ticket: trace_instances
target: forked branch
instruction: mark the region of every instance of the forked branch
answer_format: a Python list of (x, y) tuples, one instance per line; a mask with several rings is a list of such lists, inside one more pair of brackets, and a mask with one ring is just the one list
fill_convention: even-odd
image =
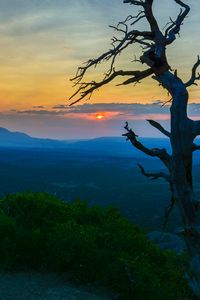
[(124, 127), (127, 132), (128, 133), (123, 134), (132, 144), (133, 146), (142, 152), (150, 156), (160, 158), (160, 159), (169, 170), (171, 162), (171, 157), (164, 148), (162, 149), (156, 148), (150, 149), (145, 146), (140, 142), (137, 139), (138, 136), (137, 136), (131, 128), (129, 128), (128, 122), (126, 122)]
[(197, 73), (197, 70), (200, 65), (200, 58), (198, 54), (197, 61), (194, 65), (192, 69), (192, 72), (191, 77), (189, 81), (185, 83), (185, 86), (188, 87), (192, 85), (197, 85), (196, 81), (199, 80), (200, 80), (200, 73)]
[[(131, 44), (135, 42), (136, 44), (136, 42), (140, 43), (140, 40), (137, 40), (137, 37), (139, 37), (151, 39), (153, 35), (152, 34), (151, 32), (147, 31), (142, 31), (134, 30), (128, 31), (128, 27), (125, 28), (125, 30), (120, 29), (116, 26), (109, 26), (111, 27), (118, 31), (122, 32), (125, 36), (122, 38), (115, 38), (115, 36), (112, 40), (112, 45), (114, 48), (109, 50), (98, 57), (87, 61), (85, 66), (81, 67), (78, 68), (77, 72), (75, 77), (70, 80), (75, 82), (75, 85), (80, 82), (83, 78), (88, 69), (92, 68), (90, 67), (95, 67), (99, 64), (105, 61), (112, 59), (111, 65), (109, 70), (108, 73), (110, 74), (112, 70), (113, 65), (117, 55), (118, 55), (126, 48)], [(116, 41), (118, 44), (115, 46)]]
[(172, 21), (172, 25), (169, 26), (171, 27), (166, 30), (167, 34), (168, 32), (167, 40), (167, 44), (171, 44), (176, 38), (176, 35), (180, 33), (181, 25), (182, 25), (185, 18), (186, 18), (190, 11), (190, 9), (189, 5), (185, 4), (183, 1), (179, 0), (174, 0), (175, 2), (181, 6), (181, 11), (177, 18), (173, 23)]
[[(153, 17), (152, 8), (151, 10), (153, 1), (149, 0), (142, 1), (138, 0), (139, 1), (124, 1), (124, 3), (130, 3), (134, 5), (138, 5), (142, 6), (145, 10), (141, 10), (136, 16), (129, 15), (124, 21), (120, 22), (115, 26), (111, 26), (119, 35), (119, 37), (112, 37), (112, 48), (98, 57), (93, 59), (88, 60), (85, 65), (78, 68), (77, 72), (75, 77), (70, 80), (74, 82), (74, 86), (78, 86), (78, 90), (69, 98), (71, 99), (75, 96), (80, 93), (80, 97), (71, 104), (71, 105), (78, 102), (87, 96), (91, 96), (93, 91), (113, 80), (117, 76), (125, 76), (117, 73), (122, 73), (122, 71), (116, 72), (114, 68), (115, 61), (119, 54), (125, 50), (129, 46), (133, 44), (139, 44), (144, 49), (151, 49), (154, 41), (155, 33), (154, 31), (140, 31), (134, 29), (130, 30), (130, 26), (134, 27), (133, 26), (142, 19), (146, 17), (152, 19)], [(89, 82), (82, 82), (83, 78), (88, 70), (93, 67), (95, 68), (98, 64), (108, 61), (110, 61), (110, 65), (102, 81), (98, 82), (93, 81)], [(144, 71), (132, 71), (132, 78), (123, 82), (122, 85), (126, 85), (130, 83), (138, 82), (142, 79), (154, 73), (149, 69)], [(154, 19), (153, 23), (157, 22)], [(147, 12), (149, 8), (150, 13)], [(148, 13), (150, 17), (147, 16)]]
[[(124, 3), (128, 3), (137, 6), (141, 6), (142, 8), (136, 16), (129, 15), (124, 21), (120, 22), (115, 26), (110, 26), (121, 36), (112, 38), (112, 48), (98, 57), (87, 61), (85, 65), (78, 68), (77, 72), (75, 77), (71, 79), (78, 88), (78, 90), (69, 98), (71, 99), (80, 93), (80, 97), (71, 104), (71, 105), (78, 102), (84, 98), (91, 95), (95, 90), (108, 83), (118, 76), (126, 76), (123, 74), (118, 74), (123, 71), (115, 71), (114, 67), (116, 59), (120, 53), (130, 46), (137, 43), (145, 50), (140, 58), (140, 62), (146, 64), (150, 69), (141, 72), (137, 71), (132, 71), (133, 77), (123, 82), (122, 85), (138, 82), (142, 79), (154, 73), (158, 75), (170, 69), (170, 67), (167, 62), (166, 53), (166, 45), (172, 43), (180, 31), (181, 25), (188, 14), (190, 10), (189, 6), (185, 4), (182, 0), (173, 0), (181, 7), (181, 11), (176, 20), (174, 21), (171, 20), (170, 24), (166, 30), (164, 36), (153, 13), (153, 0), (124, 0)], [(110, 61), (109, 69), (106, 72), (103, 80), (99, 82), (94, 81), (88, 82), (82, 82), (83, 78), (89, 68), (96, 67), (99, 63)], [(143, 18), (146, 18), (150, 26), (150, 31), (138, 31), (129, 27), (133, 26)], [(199, 58), (197, 63), (196, 63), (193, 70), (191, 79), (185, 84), (188, 86), (195, 83), (195, 80), (199, 79), (200, 75), (196, 76), (196, 70), (199, 63)], [(132, 76), (128, 74), (127, 76)]]
[(148, 178), (152, 179), (150, 180), (155, 180), (161, 178), (165, 179), (170, 185), (171, 195), (170, 203), (168, 207), (166, 209), (164, 215), (164, 220), (162, 226), (164, 228), (165, 228), (168, 222), (169, 217), (174, 207), (175, 203), (174, 190), (173, 183), (171, 179), (169, 174), (162, 172), (154, 173), (145, 171), (144, 167), (140, 164), (138, 162), (138, 167), (139, 167), (142, 174)]
[(102, 81), (98, 82), (94, 81), (79, 84), (80, 86), (77, 90), (69, 99), (70, 100), (76, 96), (79, 93), (80, 97), (72, 103), (71, 102), (70, 106), (78, 102), (87, 96), (91, 97), (92, 93), (96, 90), (112, 81), (117, 77), (124, 76), (130, 76), (132, 77), (128, 80), (124, 81), (121, 85), (126, 85), (132, 83), (136, 83), (154, 73), (153, 72), (149, 67), (149, 69), (142, 71), (125, 71), (121, 70), (117, 71), (113, 70), (113, 73), (109, 76), (105, 77)]
[(165, 228), (168, 222), (169, 217), (173, 209), (175, 204), (174, 189), (172, 180), (169, 174), (168, 174), (164, 172), (159, 172), (155, 173), (153, 172), (149, 172), (145, 171), (144, 167), (140, 164), (138, 162), (138, 167), (139, 167), (142, 174), (146, 177), (152, 179), (150, 180), (155, 180), (161, 178), (165, 179), (170, 185), (171, 195), (170, 203), (168, 207), (166, 209), (164, 215), (164, 220), (162, 226), (164, 228)]
[(146, 172), (142, 165), (138, 163), (138, 165), (140, 169), (142, 174), (147, 177), (151, 179), (151, 180), (155, 180), (159, 178), (162, 178), (166, 180), (170, 185), (171, 193), (172, 193), (169, 206), (166, 209), (164, 215), (164, 220), (162, 226), (164, 228), (165, 228), (168, 222), (169, 217), (174, 207), (175, 201), (174, 193), (173, 188), (173, 184), (171, 180), (170, 175), (167, 174), (163, 172), (154, 173), (148, 172)]

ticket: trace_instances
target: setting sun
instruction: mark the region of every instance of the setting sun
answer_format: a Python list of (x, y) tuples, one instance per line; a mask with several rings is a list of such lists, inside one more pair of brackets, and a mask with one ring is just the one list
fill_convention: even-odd
[(105, 116), (103, 114), (99, 113), (97, 114), (96, 115), (96, 119), (98, 120), (102, 120)]

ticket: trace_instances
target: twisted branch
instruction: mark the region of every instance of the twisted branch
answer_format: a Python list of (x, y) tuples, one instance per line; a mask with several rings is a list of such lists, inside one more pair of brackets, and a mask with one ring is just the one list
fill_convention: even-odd
[[(114, 67), (115, 61), (118, 55), (129, 46), (132, 44), (137, 43), (148, 49), (152, 48), (152, 44), (151, 44), (146, 41), (153, 41), (154, 37), (154, 32), (150, 31), (129, 30), (128, 22), (130, 23), (130, 27), (134, 25), (146, 16), (145, 8), (146, 6), (146, 2), (140, 1), (132, 1), (131, 0), (131, 4), (144, 6), (144, 10), (139, 12), (136, 16), (129, 15), (123, 22), (119, 22), (117, 26), (109, 26), (119, 33), (123, 34), (123, 36), (118, 38), (114, 36), (112, 39), (112, 43), (113, 49), (109, 49), (109, 50), (98, 57), (93, 59), (88, 60), (84, 66), (78, 68), (77, 72), (74, 78), (70, 80), (74, 82), (74, 86), (80, 85), (78, 89), (70, 98), (71, 99), (75, 96), (80, 92), (80, 97), (75, 101), (71, 105), (78, 102), (84, 98), (88, 95), (91, 96), (94, 90), (109, 82), (116, 77), (118, 72), (115, 72)], [(93, 81), (88, 83), (82, 82), (82, 80), (87, 70), (93, 67), (95, 68), (99, 63), (111, 60), (109, 69), (106, 73), (104, 78), (101, 82), (97, 82)], [(147, 72), (145, 71), (139, 73), (138, 71), (133, 72), (133, 77), (130, 81), (126, 81), (121, 84), (125, 85), (131, 83), (136, 82), (152, 74), (153, 72), (148, 70)], [(129, 1), (124, 1), (124, 3), (130, 3)], [(145, 0), (149, 3), (150, 1)], [(132, 24), (130, 22), (133, 20)], [(135, 73), (137, 74), (135, 77)]]
[(137, 139), (138, 136), (137, 136), (131, 128), (130, 129), (127, 121), (124, 128), (128, 132), (122, 135), (127, 138), (126, 140), (128, 141), (129, 139), (133, 146), (142, 152), (152, 157), (156, 157), (160, 158), (160, 159), (169, 170), (171, 162), (171, 157), (164, 148), (162, 149), (156, 148), (150, 149), (146, 147), (140, 142)]
[(141, 173), (146, 177), (150, 178), (151, 180), (155, 180), (161, 178), (165, 179), (170, 185), (171, 195), (172, 193), (169, 206), (166, 209), (164, 215), (164, 220), (162, 226), (164, 229), (168, 223), (169, 217), (174, 207), (175, 203), (174, 190), (173, 183), (171, 179), (169, 174), (162, 172), (154, 173), (150, 172), (146, 172), (144, 168), (141, 164), (137, 163), (139, 164), (137, 164), (140, 169)]
[(113, 70), (113, 73), (109, 76), (104, 78), (103, 80), (99, 82), (93, 81), (84, 83), (80, 83), (80, 87), (77, 90), (69, 99), (70, 100), (76, 96), (78, 94), (80, 94), (80, 97), (72, 103), (71, 102), (70, 106), (73, 105), (81, 100), (87, 96), (91, 97), (92, 93), (96, 90), (100, 88), (102, 86), (107, 84), (117, 77), (122, 76), (131, 76), (129, 83), (128, 80), (122, 83), (121, 85), (126, 85), (130, 83), (136, 83), (140, 81), (142, 79), (152, 74), (154, 72), (150, 69), (148, 69), (144, 71), (125, 71), (121, 70), (117, 71)]
[(168, 137), (172, 137), (171, 136), (170, 132), (169, 132), (163, 128), (163, 126), (157, 122), (153, 120), (148, 120), (150, 119), (147, 120), (150, 124), (151, 125), (157, 129), (162, 133)]
[(192, 85), (196, 85), (198, 84), (194, 82), (197, 80), (200, 80), (200, 73), (197, 73), (197, 70), (200, 65), (200, 57), (198, 54), (197, 61), (194, 65), (192, 69), (192, 72), (191, 77), (189, 81), (185, 83), (185, 86), (188, 87)]
[(186, 18), (190, 11), (190, 7), (183, 2), (184, 1), (178, 0), (173, 0), (183, 8), (177, 18), (176, 21), (173, 22), (173, 26), (169, 26), (171, 27), (166, 31), (168, 35), (166, 40), (166, 44), (171, 44), (176, 39), (176, 35), (180, 33), (181, 25), (182, 25), (185, 18)]
[[(134, 30), (130, 31), (119, 29), (120, 28), (114, 26), (110, 26), (110, 27), (116, 29), (114, 30), (120, 31), (124, 33), (124, 38), (120, 39), (115, 38), (115, 37), (112, 39), (114, 43), (119, 42), (117, 46), (104, 53), (98, 57), (94, 59), (91, 59), (87, 61), (85, 66), (83, 67), (79, 67), (78, 69), (75, 77), (70, 80), (75, 82), (75, 85), (80, 82), (88, 69), (92, 67), (96, 67), (99, 64), (104, 61), (107, 61), (114, 57), (114, 59), (115, 59), (117, 55), (121, 53), (124, 49), (134, 42), (138, 42), (139, 41), (135, 38), (140, 37), (146, 38), (144, 37), (150, 38), (153, 36), (151, 32), (147, 31), (142, 31)], [(110, 69), (112, 70), (112, 66)]]
[(141, 164), (137, 163), (139, 164), (137, 164), (140, 169), (141, 173), (146, 177), (150, 178), (151, 180), (155, 180), (161, 178), (165, 179), (167, 182), (171, 182), (170, 176), (167, 173), (161, 172), (154, 173), (150, 172), (146, 172), (144, 168)]

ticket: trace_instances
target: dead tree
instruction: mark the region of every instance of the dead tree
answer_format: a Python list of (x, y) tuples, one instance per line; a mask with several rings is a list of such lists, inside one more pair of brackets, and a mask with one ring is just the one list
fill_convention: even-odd
[[(200, 121), (192, 121), (187, 115), (187, 106), (189, 97), (187, 88), (192, 85), (196, 84), (196, 80), (200, 79), (197, 69), (200, 64), (200, 57), (193, 66), (190, 79), (185, 83), (177, 76), (177, 72), (173, 72), (167, 61), (166, 48), (175, 41), (180, 32), (181, 27), (191, 8), (181, 0), (173, 0), (180, 8), (180, 12), (175, 20), (170, 19), (165, 28), (161, 30), (157, 21), (154, 15), (153, 6), (153, 0), (124, 0), (122, 1), (140, 9), (136, 16), (130, 15), (123, 21), (112, 27), (120, 37), (112, 37), (112, 48), (95, 59), (91, 59), (83, 66), (78, 68), (77, 74), (72, 80), (78, 88), (71, 98), (76, 98), (71, 104), (77, 103), (82, 99), (86, 97), (90, 97), (94, 91), (118, 77), (127, 77), (121, 84), (123, 85), (134, 84), (145, 78), (150, 76), (166, 89), (172, 98), (170, 110), (171, 118), (171, 128), (170, 133), (166, 130), (157, 122), (153, 120), (147, 120), (150, 124), (170, 139), (172, 150), (172, 154), (168, 154), (166, 150), (154, 148), (150, 149), (146, 147), (138, 140), (138, 136), (129, 127), (127, 122), (125, 127), (126, 133), (124, 134), (134, 147), (150, 156), (159, 158), (166, 168), (166, 173), (148, 173), (140, 164), (139, 166), (143, 175), (155, 179), (162, 177), (169, 183), (171, 194), (171, 201), (164, 223), (166, 223), (169, 214), (172, 209), (174, 204), (178, 205), (182, 219), (183, 228), (179, 231), (186, 243), (190, 260), (189, 273), (189, 283), (195, 295), (200, 298), (200, 203), (195, 198), (193, 190), (192, 165), (193, 152), (200, 149), (200, 146), (194, 144), (194, 140), (200, 133)], [(147, 66), (145, 70), (141, 71), (131, 70), (115, 70), (115, 61), (122, 52), (128, 47), (133, 46), (138, 43), (143, 49), (142, 54), (138, 61)], [(83, 78), (88, 69), (92, 68), (105, 61), (110, 61), (110, 67), (101, 81), (83, 82)], [(145, 31), (136, 30), (135, 25), (143, 19), (146, 19), (150, 27)]]

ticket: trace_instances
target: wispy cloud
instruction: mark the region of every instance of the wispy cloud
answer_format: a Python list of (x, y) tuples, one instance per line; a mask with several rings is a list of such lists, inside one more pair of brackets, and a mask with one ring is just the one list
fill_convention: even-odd
[(70, 107), (68, 105), (60, 104), (53, 106), (52, 109), (64, 109), (66, 110)]
[[(76, 119), (79, 118), (92, 119), (90, 116), (93, 116), (98, 113), (103, 113), (106, 119), (115, 119), (122, 120), (126, 119), (131, 120), (144, 120), (150, 118), (155, 118), (158, 120), (169, 120), (169, 106), (167, 105), (163, 106), (161, 101), (156, 101), (156, 102), (149, 104), (131, 103), (133, 104), (121, 103), (107, 103), (87, 104), (75, 106), (69, 106), (65, 104), (59, 104), (54, 106), (50, 109), (44, 109), (44, 106), (34, 106), (35, 109), (25, 110), (15, 110), (16, 114), (32, 115), (36, 115), (63, 116)], [(188, 113), (191, 118), (200, 118), (200, 103), (193, 103), (188, 105)]]
[(48, 116), (55, 115), (62, 115), (67, 114), (63, 111), (54, 111), (42, 109), (38, 110), (34, 109), (29, 109), (31, 110), (16, 110), (14, 111), (18, 114), (29, 115), (50, 115)]
[(105, 114), (105, 116), (119, 118), (124, 117), (133, 118), (141, 118), (142, 116), (155, 114), (160, 115), (164, 115), (168, 113), (169, 109), (167, 106), (162, 108), (159, 101), (151, 104), (143, 104), (135, 103), (131, 104), (117, 103), (107, 103), (87, 104), (75, 106), (69, 106), (65, 104), (59, 104), (54, 106), (50, 109), (44, 109), (44, 106), (34, 106), (35, 109), (25, 110), (15, 110), (15, 112), (19, 114), (42, 115), (58, 115), (65, 116), (73, 118), (77, 118), (92, 115), (100, 112)]
[(41, 105), (36, 105), (32, 107), (34, 108), (32, 109), (44, 109), (46, 107)]
[[(141, 136), (154, 136), (158, 137), (162, 135), (155, 129), (146, 122), (146, 119), (154, 119), (158, 121), (167, 129), (169, 129), (169, 107), (167, 106), (161, 107), (161, 103), (157, 102), (152, 104), (143, 104), (135, 103), (131, 104), (117, 103), (108, 103), (91, 104), (89, 103), (82, 105), (70, 107), (65, 104), (54, 105), (61, 109), (41, 109), (41, 108), (26, 110), (14, 110), (3, 113), (1, 113), (1, 120), (0, 125), (8, 128), (12, 130), (24, 131), (34, 136), (65, 139), (70, 138), (88, 138), (100, 136), (121, 136), (123, 130), (124, 122), (129, 121), (131, 127), (134, 128), (135, 132)], [(200, 119), (200, 104), (194, 103), (189, 105), (188, 109), (190, 117), (194, 119)], [(101, 120), (97, 120), (96, 115), (101, 112), (105, 117)]]

